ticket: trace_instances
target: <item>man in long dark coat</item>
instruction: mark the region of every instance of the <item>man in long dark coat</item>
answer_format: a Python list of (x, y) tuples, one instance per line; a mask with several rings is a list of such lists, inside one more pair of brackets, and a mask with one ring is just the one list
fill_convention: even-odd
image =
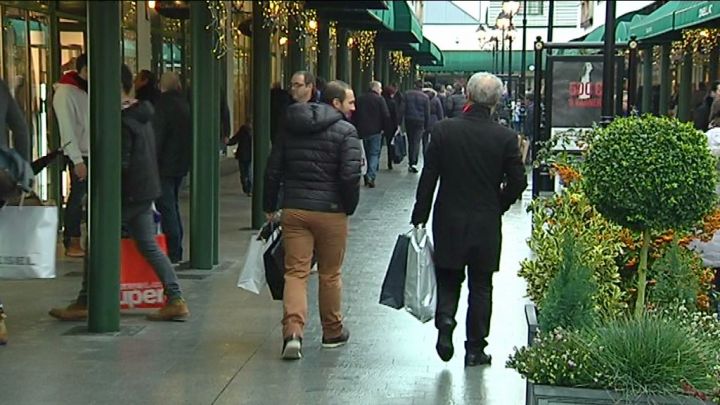
[(456, 324), (455, 318), (466, 266), (469, 279), (469, 306), (467, 317), (466, 366), (489, 364), (491, 359), (484, 351), (489, 333), (492, 301), (492, 276), (499, 268), (501, 244), (501, 217), (518, 199), (527, 185), (516, 133), (494, 122), (491, 118), (492, 110), (501, 98), (503, 86), (498, 78), (488, 73), (477, 73), (470, 78), (467, 87), (469, 105), (460, 116), (438, 122), (431, 132), (432, 139), (426, 155), (411, 222), (416, 226), (427, 224), (438, 179), (440, 186), (434, 208), (433, 225), (437, 287), (436, 326), (439, 332), (436, 350), (443, 361), (449, 361), (453, 354), (452, 334)]

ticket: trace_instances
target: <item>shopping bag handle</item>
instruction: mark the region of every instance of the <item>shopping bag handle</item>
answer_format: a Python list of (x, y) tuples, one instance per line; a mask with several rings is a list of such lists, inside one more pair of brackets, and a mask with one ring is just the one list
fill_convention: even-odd
[(410, 236), (411, 242), (415, 248), (421, 249), (425, 247), (427, 240), (428, 235), (427, 234), (427, 230), (423, 227), (415, 226), (410, 232)]

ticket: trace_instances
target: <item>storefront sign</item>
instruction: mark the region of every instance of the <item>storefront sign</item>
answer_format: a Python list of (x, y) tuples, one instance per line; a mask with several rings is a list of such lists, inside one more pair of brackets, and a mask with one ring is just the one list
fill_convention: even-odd
[(600, 121), (601, 113), (603, 86), (602, 82), (603, 76), (602, 61), (597, 59), (591, 60), (580, 57), (575, 57), (571, 59), (553, 60), (551, 66), (552, 81), (551, 106), (551, 128), (585, 128), (592, 127), (593, 123)]

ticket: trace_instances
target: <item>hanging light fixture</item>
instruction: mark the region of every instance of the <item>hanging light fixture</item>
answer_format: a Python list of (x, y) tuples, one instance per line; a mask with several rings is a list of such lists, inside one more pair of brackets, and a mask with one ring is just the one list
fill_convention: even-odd
[(502, 6), (503, 11), (510, 16), (513, 16), (517, 14), (519, 10), (520, 6), (520, 5), (519, 1), (503, 1)]
[(500, 30), (507, 30), (510, 26), (510, 16), (503, 11), (503, 12), (498, 15), (496, 22), (496, 28)]

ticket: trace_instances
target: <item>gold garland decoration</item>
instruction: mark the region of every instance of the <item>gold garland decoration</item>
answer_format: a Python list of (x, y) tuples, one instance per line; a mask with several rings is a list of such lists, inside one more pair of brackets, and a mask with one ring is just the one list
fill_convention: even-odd
[(226, 55), (228, 47), (227, 46), (226, 29), (228, 21), (228, 12), (224, 1), (216, 0), (206, 0), (211, 17), (210, 23), (204, 29), (211, 31), (213, 36), (213, 47), (212, 51), (216, 59), (220, 59)]
[(402, 78), (409, 76), (411, 69), (412, 62), (411, 61), (411, 57), (404, 55), (402, 51), (391, 51), (390, 54), (390, 60), (394, 70), (398, 75)]
[(311, 9), (304, 9), (304, 1), (280, 1), (272, 0), (263, 2), (263, 6), (262, 10), (263, 16), (263, 27), (272, 31), (277, 30), (286, 36), (290, 36), (290, 27), (294, 22), (294, 31), (293, 36), (300, 41), (306, 38), (308, 33), (307, 28), (311, 21), (317, 21), (317, 14), (315, 10)]
[(128, 2), (129, 6), (122, 18), (122, 27), (125, 29), (131, 29), (135, 27), (137, 23), (137, 6), (135, 1), (131, 1), (133, 2)]
[(372, 67), (375, 56), (375, 50), (374, 45), (377, 32), (375, 31), (364, 30), (362, 31), (355, 31), (351, 33), (352, 43), (351, 45), (349, 39), (349, 47), (357, 47), (361, 64), (360, 65), (362, 71)]
[(687, 29), (682, 31), (683, 40), (682, 43), (684, 47), (687, 47), (693, 50), (693, 52), (708, 53), (720, 45), (720, 29), (711, 28), (713, 29), (704, 28), (702, 29)]

